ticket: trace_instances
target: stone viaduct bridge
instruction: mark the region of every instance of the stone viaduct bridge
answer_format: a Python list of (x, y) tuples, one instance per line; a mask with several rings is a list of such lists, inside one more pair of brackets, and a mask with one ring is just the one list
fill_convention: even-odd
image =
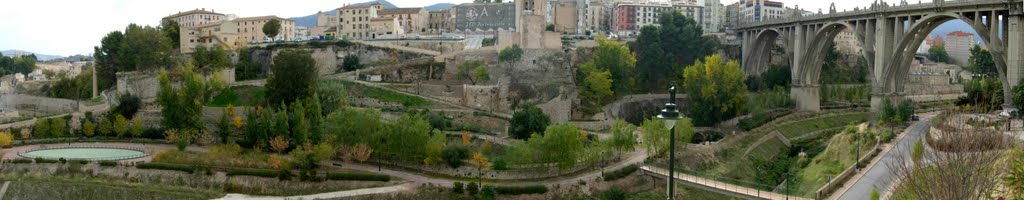
[[(897, 99), (905, 95), (903, 84), (908, 80), (909, 68), (917, 50), (933, 29), (945, 22), (959, 19), (970, 25), (980, 36), (989, 49), (998, 70), (998, 76), (1002, 80), (1004, 94), (1010, 94), (1010, 90), (1024, 75), (1024, 28), (1022, 12), (1022, 0), (938, 0), (928, 3), (909, 4), (905, 0), (897, 4), (887, 3), (883, 0), (868, 7), (839, 12), (833, 7), (827, 11), (809, 15), (799, 15), (753, 23), (741, 24), (735, 29), (741, 41), (742, 67), (747, 74), (757, 74), (766, 70), (768, 57), (777, 44), (782, 46), (790, 63), (792, 74), (792, 87), (790, 94), (796, 103), (798, 110), (813, 111), (820, 110), (819, 82), (824, 56), (832, 46), (834, 38), (842, 31), (847, 29), (852, 31), (863, 48), (862, 56), (867, 62), (873, 75), (871, 104), (873, 109), (879, 108), (883, 99), (888, 98)], [(1004, 108), (1010, 109), (1011, 95), (1004, 95)]]

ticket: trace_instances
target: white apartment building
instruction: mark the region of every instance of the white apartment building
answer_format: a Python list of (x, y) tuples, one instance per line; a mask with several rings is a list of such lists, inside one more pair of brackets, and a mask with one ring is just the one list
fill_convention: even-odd
[(181, 12), (163, 18), (162, 20), (169, 20), (174, 21), (178, 23), (180, 27), (187, 28), (199, 26), (206, 24), (225, 20), (226, 16), (222, 14), (211, 11), (206, 11), (205, 8), (182, 12)]
[(781, 2), (766, 0), (742, 0), (740, 7), (740, 16), (742, 16), (741, 22), (759, 22), (764, 20), (768, 20), (782, 18), (785, 12), (785, 8), (783, 3)]

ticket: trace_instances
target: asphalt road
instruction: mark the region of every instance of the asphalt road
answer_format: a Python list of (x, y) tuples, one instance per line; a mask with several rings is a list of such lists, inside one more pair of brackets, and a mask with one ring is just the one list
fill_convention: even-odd
[(867, 171), (856, 183), (838, 198), (842, 200), (859, 200), (870, 199), (872, 188), (876, 186), (880, 194), (885, 194), (894, 178), (887, 164), (895, 161), (896, 156), (910, 157), (909, 156), (915, 142), (925, 134), (930, 124), (931, 116), (921, 116), (921, 121), (915, 122), (905, 136), (901, 137), (895, 146), (889, 151), (879, 161), (873, 165)]

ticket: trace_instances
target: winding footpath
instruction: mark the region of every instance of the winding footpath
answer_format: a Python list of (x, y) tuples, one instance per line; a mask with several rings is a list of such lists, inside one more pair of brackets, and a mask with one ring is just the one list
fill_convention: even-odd
[(873, 188), (877, 188), (880, 194), (885, 194), (895, 180), (892, 172), (884, 163), (896, 162), (897, 157), (909, 157), (914, 144), (918, 139), (924, 136), (930, 126), (932, 117), (938, 114), (934, 112), (921, 115), (921, 120), (914, 123), (899, 136), (894, 144), (888, 144), (884, 146), (881, 154), (885, 156), (876, 156), (868, 166), (849, 180), (843, 187), (836, 191), (830, 199), (841, 199), (858, 200), (869, 199)]

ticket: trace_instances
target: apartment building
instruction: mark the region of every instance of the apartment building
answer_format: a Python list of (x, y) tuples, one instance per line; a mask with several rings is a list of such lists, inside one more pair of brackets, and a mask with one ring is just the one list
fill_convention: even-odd
[[(310, 36), (324, 36), (336, 34), (337, 27), (339, 22), (338, 16), (329, 14), (324, 12), (318, 12), (316, 16), (316, 22), (315, 26), (310, 28), (309, 31)], [(336, 31), (327, 31), (332, 28)]]
[(703, 9), (703, 29), (705, 33), (715, 33), (722, 32), (721, 29), (724, 17), (724, 6), (720, 2), (720, 0), (704, 0)]
[(554, 31), (565, 34), (582, 34), (582, 29), (580, 16), (585, 13), (580, 13), (580, 6), (586, 6), (581, 4), (576, 0), (560, 0), (551, 2), (553, 9), (553, 17)]
[(970, 56), (970, 50), (974, 45), (978, 44), (975, 39), (974, 34), (961, 31), (955, 31), (947, 34), (943, 45), (945, 49), (951, 58), (959, 65), (964, 66), (968, 63)]
[(225, 20), (226, 16), (223, 14), (213, 12), (213, 10), (207, 11), (203, 8), (184, 12), (181, 12), (162, 18), (162, 20), (169, 20), (177, 22), (180, 25), (178, 26), (187, 28), (194, 27)]
[(265, 16), (238, 18), (230, 21), (237, 25), (238, 36), (240, 40), (246, 43), (257, 41), (263, 41), (267, 37), (263, 32), (263, 26), (268, 22), (275, 19), (281, 22), (281, 28), (279, 33), (273, 40), (293, 40), (295, 35), (295, 22), (291, 20), (271, 15), (272, 16)]
[(766, 0), (743, 0), (740, 5), (740, 10), (741, 22), (759, 22), (765, 20), (777, 19), (782, 17), (786, 10), (782, 2)]
[(592, 1), (588, 4), (587, 11), (588, 13), (584, 23), (585, 28), (589, 30), (600, 31), (605, 31), (610, 29), (609, 20), (610, 13), (607, 4), (603, 2), (597, 1)]
[(372, 18), (369, 23), (370, 29), (371, 39), (375, 39), (384, 38), (387, 36), (392, 36), (405, 34), (403, 26), (398, 18), (394, 17), (378, 17), (376, 18)]
[(433, 34), (450, 33), (455, 32), (454, 22), (455, 10), (454, 6), (453, 8), (436, 11), (432, 11), (428, 13), (428, 20), (427, 33)]
[(428, 31), (426, 30), (429, 18), (429, 12), (422, 8), (394, 8), (392, 9), (386, 9), (378, 10), (377, 13), (378, 17), (394, 18), (398, 21), (401, 28), (407, 33), (424, 33)]
[(363, 6), (357, 6), (349, 5), (337, 9), (337, 14), (339, 21), (337, 31), (338, 29), (338, 37), (345, 37), (351, 39), (362, 40), (371, 38), (370, 28), (369, 25), (370, 19), (378, 17), (377, 11), (383, 9), (383, 5), (377, 4), (373, 5)]
[(202, 25), (193, 27), (183, 27), (180, 31), (180, 51), (183, 53), (190, 53), (194, 52), (195, 48), (199, 46), (203, 46), (208, 48), (212, 48), (215, 46), (220, 46), (227, 50), (235, 50), (247, 43), (241, 41), (238, 32), (239, 29), (236, 23), (229, 21), (218, 21), (216, 22), (206, 23)]
[(615, 6), (613, 13), (613, 26), (612, 31), (621, 36), (635, 36), (641, 27), (648, 25), (653, 25), (657, 24), (658, 18), (662, 12), (674, 9), (670, 4), (646, 4), (620, 3)]

